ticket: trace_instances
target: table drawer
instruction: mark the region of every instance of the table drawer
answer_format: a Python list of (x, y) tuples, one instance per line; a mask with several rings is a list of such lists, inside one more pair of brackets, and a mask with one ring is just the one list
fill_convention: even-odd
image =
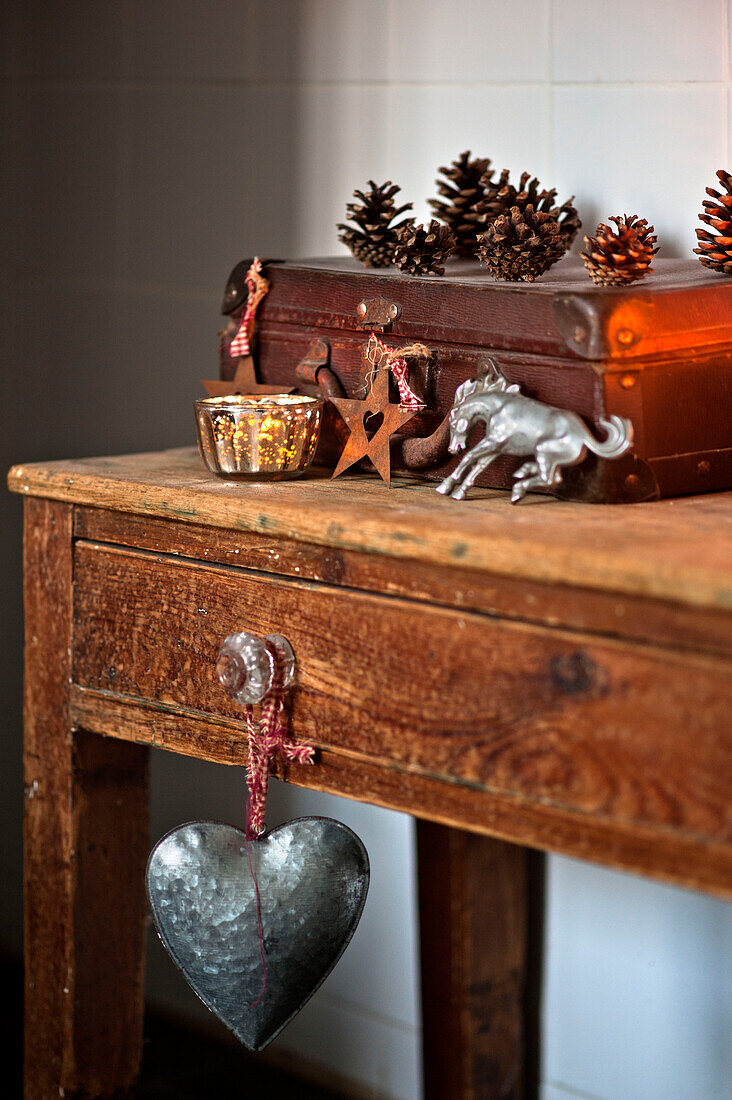
[(202, 722), (242, 720), (243, 712), (220, 688), (215, 673), (216, 653), (225, 635), (238, 630), (287, 635), (297, 656), (297, 674), (292, 698), (294, 735), (331, 749), (456, 784), (615, 820), (676, 829), (719, 840), (729, 835), (729, 718), (731, 701), (726, 666), (720, 662), (458, 612), (424, 604), (277, 578), (270, 575), (81, 542), (75, 549), (73, 680), (80, 687), (200, 713)]

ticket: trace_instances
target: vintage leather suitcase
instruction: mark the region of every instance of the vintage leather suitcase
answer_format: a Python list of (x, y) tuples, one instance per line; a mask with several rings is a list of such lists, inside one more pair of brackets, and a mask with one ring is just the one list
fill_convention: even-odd
[[(579, 413), (590, 427), (613, 412), (631, 420), (634, 431), (633, 452), (611, 462), (589, 455), (580, 465), (566, 470), (558, 493), (567, 498), (603, 502), (628, 502), (732, 487), (732, 279), (704, 270), (695, 260), (656, 260), (655, 273), (629, 288), (595, 287), (578, 258), (565, 258), (533, 285), (496, 282), (477, 262), (450, 262), (443, 277), (410, 278), (393, 269), (365, 269), (350, 257), (294, 261), (263, 261), (271, 289), (258, 308), (253, 348), (261, 382), (313, 392), (332, 390), (333, 377), (319, 368), (327, 361), (348, 396), (363, 396), (366, 369), (361, 350), (373, 330), (392, 347), (422, 341), (432, 352), (429, 362), (414, 361), (409, 382), (428, 405), (405, 429), (405, 436), (433, 437), (425, 441), (396, 439), (392, 455), (392, 470), (414, 469), (427, 478), (440, 479), (456, 460), (444, 452), (445, 431), (438, 428), (450, 409), (457, 385), (481, 371), (489, 356), (510, 382), (517, 382), (527, 396)], [(222, 311), (229, 319), (221, 339), (221, 378), (232, 379), (236, 367), (228, 350), (247, 296), (245, 277), (251, 261), (245, 259), (234, 269), (226, 286)], [(518, 460), (502, 458), (491, 465), (480, 483), (507, 489)]]

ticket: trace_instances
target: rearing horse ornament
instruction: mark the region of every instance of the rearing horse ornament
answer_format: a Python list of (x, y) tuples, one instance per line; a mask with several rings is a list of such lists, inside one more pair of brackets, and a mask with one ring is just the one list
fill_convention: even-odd
[(633, 431), (631, 422), (616, 415), (599, 420), (599, 427), (606, 432), (606, 439), (598, 441), (591, 433), (578, 415), (522, 395), (518, 384), (510, 384), (493, 362), (489, 361), (489, 368), (484, 377), (463, 383), (457, 390), (449, 418), (450, 436), (449, 451), (454, 454), (465, 449), (471, 430), (479, 421), (485, 424), (485, 437), (465, 454), (455, 469), (437, 488), (438, 492), (460, 499), (491, 462), (500, 455), (534, 456), (515, 471), (511, 497), (512, 503), (518, 503), (530, 489), (555, 488), (562, 480), (561, 467), (579, 464), (589, 451), (607, 460), (619, 457), (632, 447)]

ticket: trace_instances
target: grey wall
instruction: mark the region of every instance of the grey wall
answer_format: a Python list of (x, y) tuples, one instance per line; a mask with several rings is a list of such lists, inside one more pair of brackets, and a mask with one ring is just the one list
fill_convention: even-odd
[[(228, 271), (244, 254), (298, 255), (339, 251), (334, 230), (352, 190), (370, 176), (397, 180), (422, 217), (437, 167), (468, 147), (517, 172), (530, 167), (564, 196), (574, 192), (587, 225), (613, 212), (636, 212), (656, 222), (665, 254), (688, 254), (703, 190), (729, 155), (729, 20), (726, 0), (612, 0), (463, 0), (459, 5), (415, 0), (4, 0), (0, 36), (4, 239), (0, 257), (3, 377), (0, 463), (159, 448), (193, 442), (191, 406), (201, 376), (215, 373), (219, 298)], [(721, 1100), (730, 1096), (730, 908), (708, 898), (555, 858), (549, 864), (543, 1100)], [(334, 976), (279, 1042), (397, 1098), (420, 1097), (412, 827), (405, 817), (277, 789), (270, 821), (315, 808), (344, 818), (364, 836), (374, 864), (373, 888), (362, 926)], [(0, 493), (0, 684), (4, 703), (0, 728), (0, 950), (18, 952), (20, 940), (20, 503)], [(152, 834), (196, 815), (241, 819), (242, 776), (155, 753)], [(159, 951), (151, 954), (151, 997), (195, 1015), (199, 1007)]]
[[(0, 467), (37, 459), (158, 449), (193, 442), (192, 404), (202, 375), (216, 377), (220, 298), (228, 271), (248, 250), (286, 255), (293, 241), (295, 88), (282, 87), (277, 96), (215, 78), (232, 74), (194, 71), (194, 57), (209, 44), (224, 48), (241, 31), (242, 5), (221, 5), (218, 20), (191, 11), (176, 45), (165, 36), (172, 26), (182, 29), (173, 5), (123, 3), (80, 0), (62, 3), (8, 1), (0, 12), (2, 247), (0, 251), (0, 286), (2, 381)], [(0, 607), (0, 687), (3, 701), (0, 754), (2, 844), (0, 848), (0, 949), (19, 951), (21, 931), (20, 890), (22, 607), (20, 501), (4, 492), (0, 494)], [(253, 58), (252, 77), (278, 76), (290, 68), (298, 34), (298, 12), (277, 8), (246, 38)], [(183, 40), (188, 41), (188, 59), (180, 53)]]

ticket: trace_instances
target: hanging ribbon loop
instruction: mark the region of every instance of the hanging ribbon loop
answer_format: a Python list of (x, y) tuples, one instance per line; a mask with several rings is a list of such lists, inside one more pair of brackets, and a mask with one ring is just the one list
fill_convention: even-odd
[(249, 355), (257, 309), (261, 301), (271, 288), (268, 281), (262, 274), (262, 263), (256, 256), (246, 276), (246, 283), (248, 290), (248, 297), (246, 307), (241, 316), (240, 325), (230, 345), (230, 355), (234, 360)]
[(265, 814), (267, 793), (270, 773), (278, 757), (286, 761), (304, 764), (314, 762), (314, 747), (307, 743), (297, 743), (292, 740), (288, 725), (284, 699), (284, 663), (281, 655), (274, 646), (267, 645), (272, 660), (274, 672), (271, 690), (263, 704), (259, 722), (255, 722), (253, 706), (247, 704), (246, 715), (248, 739), (248, 762), (247, 766), (249, 793), (246, 820), (246, 835), (248, 839), (256, 839), (265, 829)]
[(410, 387), (408, 379), (409, 371), (407, 360), (414, 357), (429, 359), (432, 353), (425, 345), (417, 343), (400, 348), (391, 348), (372, 333), (366, 346), (366, 357), (372, 368), (369, 379), (374, 372), (380, 369), (390, 369), (398, 388), (401, 407), (416, 410), (425, 408), (425, 404)]

